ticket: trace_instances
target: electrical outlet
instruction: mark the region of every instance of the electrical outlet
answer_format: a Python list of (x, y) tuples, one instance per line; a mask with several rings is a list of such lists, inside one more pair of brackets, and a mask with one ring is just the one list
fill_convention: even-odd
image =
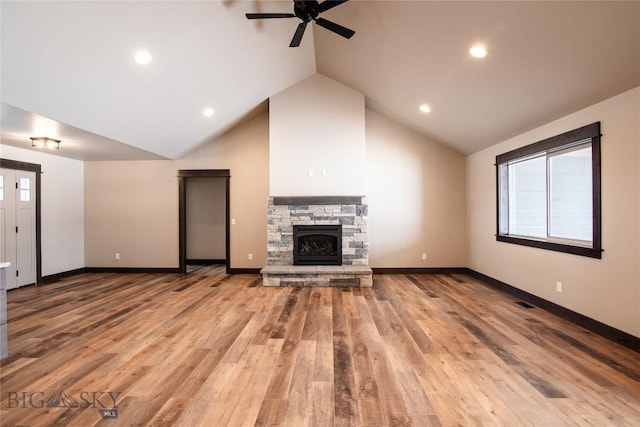
[(236, 221), (235, 218), (232, 218), (231, 221), (231, 225), (236, 225)]
[(115, 258), (116, 260), (120, 260), (120, 253), (118, 252), (115, 253)]
[(253, 260), (253, 255), (254, 254), (250, 253), (248, 255), (248, 260)]
[(427, 255), (426, 253), (422, 253), (422, 260), (426, 260), (427, 259)]
[(556, 291), (560, 293), (563, 291), (562, 286), (562, 282), (557, 281), (556, 284)]

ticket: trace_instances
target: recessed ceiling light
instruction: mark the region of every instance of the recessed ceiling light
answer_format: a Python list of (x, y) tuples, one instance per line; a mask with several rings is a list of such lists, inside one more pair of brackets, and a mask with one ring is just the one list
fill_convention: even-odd
[(141, 65), (145, 65), (152, 61), (152, 55), (147, 51), (139, 50), (141, 51), (137, 51), (135, 55), (135, 62)]
[(203, 115), (206, 117), (210, 117), (214, 115), (215, 111), (214, 109), (210, 108), (205, 108), (203, 111)]
[(432, 111), (431, 110), (430, 106), (426, 104), (423, 104), (419, 106), (419, 110), (424, 113), (428, 113)]
[(482, 45), (481, 44), (477, 44), (472, 47), (469, 50), (470, 55), (476, 58), (483, 58), (487, 56), (487, 52), (486, 48)]

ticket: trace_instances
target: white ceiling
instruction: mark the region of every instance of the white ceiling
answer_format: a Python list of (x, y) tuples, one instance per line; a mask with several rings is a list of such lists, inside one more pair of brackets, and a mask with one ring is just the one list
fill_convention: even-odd
[[(640, 85), (640, 1), (566, 2), (351, 1), (326, 12), (321, 16), (357, 31), (349, 41), (319, 27), (308, 28), (299, 48), (288, 48), (298, 19), (246, 20), (245, 12), (291, 12), (291, 1), (227, 1), (35, 2), (2, 0), (1, 4), (1, 70), (2, 144), (26, 146), (43, 120), (55, 127), (63, 143), (59, 155), (88, 160), (177, 158), (218, 136), (257, 111), (264, 111), (266, 99), (318, 71), (365, 94), (367, 106), (463, 153), (472, 153), (549, 121)], [(490, 54), (481, 61), (468, 56), (468, 48), (477, 41), (486, 44)], [(132, 61), (135, 50), (146, 47), (154, 58), (146, 67)], [(216, 110), (214, 117), (204, 118), (201, 111), (208, 105)], [(421, 103), (428, 103), (433, 111), (426, 116), (417, 109)]]

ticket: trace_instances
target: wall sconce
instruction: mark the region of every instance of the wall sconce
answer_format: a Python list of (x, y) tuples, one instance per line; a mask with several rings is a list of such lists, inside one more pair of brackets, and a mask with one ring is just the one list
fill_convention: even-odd
[(30, 137), (33, 147), (44, 149), (58, 149), (61, 141), (52, 138), (46, 137)]

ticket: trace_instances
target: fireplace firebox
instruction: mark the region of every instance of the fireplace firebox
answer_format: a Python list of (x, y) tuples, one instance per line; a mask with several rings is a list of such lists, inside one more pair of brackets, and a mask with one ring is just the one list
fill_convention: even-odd
[(293, 225), (293, 240), (294, 244), (293, 253), (293, 265), (342, 265), (342, 232), (341, 225)]

